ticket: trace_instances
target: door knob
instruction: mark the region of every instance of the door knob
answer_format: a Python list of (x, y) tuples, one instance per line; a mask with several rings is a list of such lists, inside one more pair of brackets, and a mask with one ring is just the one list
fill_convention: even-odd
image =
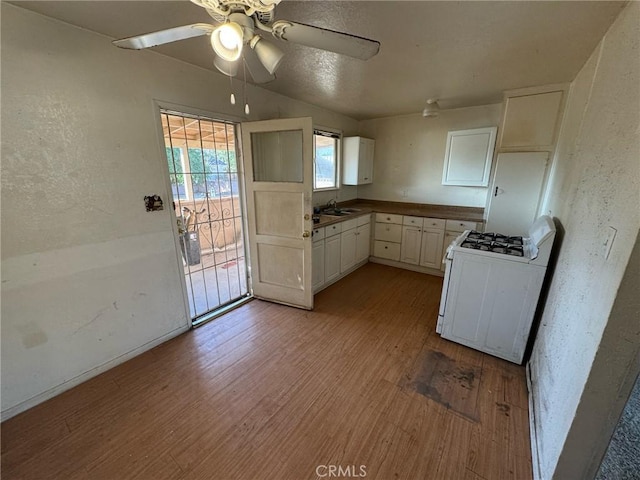
[(310, 215), (309, 214), (305, 214), (304, 216), (304, 220), (308, 220), (310, 219)]
[(302, 235), (303, 238), (307, 238), (310, 237), (310, 232), (306, 230), (305, 230)]

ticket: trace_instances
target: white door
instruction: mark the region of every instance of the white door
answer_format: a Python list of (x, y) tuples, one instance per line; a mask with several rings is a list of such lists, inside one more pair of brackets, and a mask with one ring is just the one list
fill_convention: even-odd
[(489, 203), (486, 231), (502, 233), (512, 235), (526, 235), (528, 229), (535, 219), (540, 201), (548, 158), (548, 152), (525, 152), (521, 153), (503, 153), (498, 155), (493, 184), (489, 193), (491, 197)]
[(311, 118), (295, 118), (243, 123), (242, 129), (247, 205), (247, 214), (250, 250), (250, 271), (253, 293), (258, 298), (307, 309), (313, 308), (312, 276), (311, 212), (312, 172), (312, 139), (313, 131)]

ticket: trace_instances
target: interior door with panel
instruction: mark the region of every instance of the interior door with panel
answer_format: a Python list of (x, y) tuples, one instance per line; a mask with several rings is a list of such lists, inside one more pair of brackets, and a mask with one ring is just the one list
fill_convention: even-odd
[(249, 234), (251, 279), (253, 294), (259, 298), (306, 309), (313, 308), (312, 274), (311, 205), (312, 181), (312, 143), (313, 131), (311, 118), (295, 118), (242, 123), (243, 160), (245, 168), (248, 230)]

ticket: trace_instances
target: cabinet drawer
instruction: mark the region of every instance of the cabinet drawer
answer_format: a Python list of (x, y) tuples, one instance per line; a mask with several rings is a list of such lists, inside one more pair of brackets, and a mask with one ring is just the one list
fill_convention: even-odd
[(343, 232), (357, 227), (357, 220), (358, 219), (354, 218), (341, 222)]
[(357, 218), (357, 226), (360, 226), (365, 225), (370, 223), (371, 217), (370, 215), (364, 215)]
[(466, 230), (475, 230), (477, 226), (476, 222), (467, 221), (453, 220), (446, 220), (446, 230), (451, 231), (462, 232)]
[(423, 225), (423, 217), (408, 216), (404, 216), (403, 219), (403, 225), (406, 226), (413, 226), (422, 227)]
[(442, 219), (434, 218), (424, 218), (423, 228), (428, 229), (439, 229), (444, 231), (445, 229), (446, 224), (446, 220)]
[(324, 227), (325, 229), (325, 238), (327, 238), (334, 235), (339, 234), (342, 232), (342, 223), (338, 223)]
[(380, 213), (376, 213), (376, 222), (383, 223), (397, 224), (401, 225), (402, 223), (402, 215), (390, 214)]
[(380, 223), (376, 222), (375, 227), (374, 239), (379, 240), (390, 242), (395, 242), (400, 243), (402, 235), (402, 225)]
[(395, 243), (375, 240), (374, 245), (374, 256), (380, 258), (398, 261), (400, 260), (400, 243)]
[(325, 228), (323, 227), (319, 227), (321, 228), (313, 229), (312, 234), (312, 241), (314, 242), (319, 241), (325, 238)]

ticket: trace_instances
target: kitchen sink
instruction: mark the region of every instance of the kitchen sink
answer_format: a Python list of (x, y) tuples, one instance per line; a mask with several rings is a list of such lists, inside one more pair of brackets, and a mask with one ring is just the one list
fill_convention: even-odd
[(352, 214), (360, 211), (359, 209), (341, 208), (329, 208), (331, 209), (326, 209), (321, 212), (324, 215), (333, 216), (337, 217), (350, 215)]

